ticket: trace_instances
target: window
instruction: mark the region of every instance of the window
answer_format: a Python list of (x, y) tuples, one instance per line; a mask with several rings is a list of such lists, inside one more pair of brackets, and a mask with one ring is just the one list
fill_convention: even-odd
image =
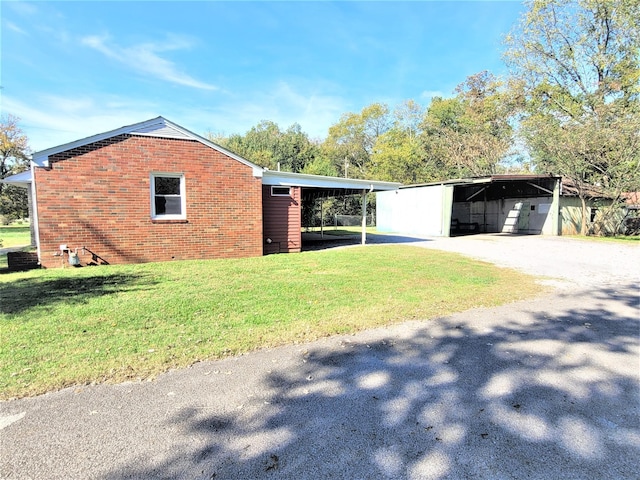
[(271, 195), (274, 196), (289, 196), (291, 195), (290, 191), (290, 187), (271, 186)]
[(151, 195), (152, 219), (186, 219), (186, 210), (184, 176), (179, 174), (151, 174)]

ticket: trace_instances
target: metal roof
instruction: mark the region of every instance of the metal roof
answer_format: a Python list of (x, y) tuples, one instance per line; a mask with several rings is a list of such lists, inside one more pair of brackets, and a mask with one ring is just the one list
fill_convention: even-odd
[(286, 186), (296, 186), (310, 188), (324, 188), (343, 189), (376, 191), (395, 190), (399, 188), (400, 183), (379, 181), (364, 179), (358, 179), (339, 177), (333, 177), (299, 173), (265, 170), (263, 173), (263, 185)]
[(338, 177), (332, 177), (316, 175), (276, 171), (264, 170), (262, 180), (263, 185), (280, 186), (293, 186), (302, 188), (302, 195), (305, 200), (312, 200), (318, 198), (324, 198), (340, 196), (362, 194), (364, 190), (366, 193), (382, 191), (396, 190), (400, 187), (400, 183)]
[(29, 170), (16, 174), (15, 174), (0, 180), (1, 183), (9, 184), (14, 185), (26, 187), (32, 182), (32, 174), (30, 170)]
[(559, 179), (559, 176), (548, 175), (520, 174), (495, 174), (495, 175), (475, 177), (470, 177), (446, 180), (441, 181), (409, 185), (403, 185), (400, 189), (439, 185), (467, 185), (507, 181), (524, 181), (531, 180), (554, 179)]

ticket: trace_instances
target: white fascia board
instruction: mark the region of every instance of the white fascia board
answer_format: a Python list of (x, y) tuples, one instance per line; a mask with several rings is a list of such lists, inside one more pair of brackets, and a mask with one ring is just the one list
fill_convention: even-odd
[(32, 183), (32, 174), (31, 170), (29, 170), (16, 174), (15, 174), (0, 180), (1, 184), (2, 183), (19, 186), (26, 188)]
[(372, 180), (322, 176), (316, 175), (264, 170), (262, 177), (262, 181), (263, 185), (278, 186), (293, 186), (311, 188), (322, 188), (378, 191), (397, 190), (401, 184), (393, 182), (385, 182)]

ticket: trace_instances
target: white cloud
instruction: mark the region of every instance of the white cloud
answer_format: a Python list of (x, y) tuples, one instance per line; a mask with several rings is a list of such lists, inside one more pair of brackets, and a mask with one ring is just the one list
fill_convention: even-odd
[(259, 90), (238, 91), (221, 96), (214, 104), (195, 104), (181, 103), (177, 105), (166, 105), (160, 114), (202, 136), (209, 132), (226, 135), (243, 134), (263, 120), (274, 121), (284, 130), (296, 122), (311, 139), (322, 139), (326, 137), (329, 127), (336, 122), (345, 110), (347, 103), (340, 97), (326, 93), (330, 87), (316, 87), (295, 86), (290, 83), (280, 82), (273, 85), (265, 85)]
[(187, 102), (170, 99), (152, 102), (129, 96), (102, 94), (86, 94), (78, 93), (71, 95), (33, 94), (28, 101), (22, 101), (6, 95), (2, 96), (3, 111), (19, 117), (21, 127), (29, 139), (30, 146), (33, 151), (38, 151), (139, 122), (161, 115), (200, 135), (205, 135), (209, 131), (229, 135), (235, 133), (243, 134), (262, 120), (272, 120), (284, 129), (295, 123), (300, 124), (302, 130), (312, 138), (322, 139), (326, 137), (329, 128), (346, 110), (346, 103), (342, 98), (325, 93), (329, 87), (306, 88), (282, 82), (262, 90), (223, 95), (218, 103), (203, 105), (194, 100)]
[(438, 97), (445, 98), (451, 97), (451, 95), (446, 94), (441, 91), (437, 90), (426, 90), (420, 93), (420, 99), (425, 100), (431, 101), (434, 97)]
[(30, 148), (34, 151), (39, 151), (117, 128), (149, 119), (159, 115), (156, 106), (131, 99), (97, 98), (83, 97), (76, 95), (72, 97), (65, 97), (49, 95), (35, 97), (29, 105), (6, 96), (3, 97), (3, 111), (10, 113), (18, 117), (20, 126), (29, 139)]
[(183, 72), (172, 62), (160, 56), (159, 52), (184, 49), (190, 47), (190, 42), (183, 38), (175, 36), (169, 36), (166, 43), (143, 43), (126, 47), (121, 47), (111, 42), (108, 36), (93, 36), (82, 37), (81, 43), (100, 52), (106, 56), (138, 72), (151, 75), (159, 79), (184, 86), (207, 90), (218, 90), (215, 85), (200, 81)]
[(5, 23), (5, 27), (17, 33), (24, 35), (28, 35), (28, 33), (17, 25), (11, 22), (7, 21)]
[(21, 15), (26, 16), (33, 16), (39, 13), (39, 10), (34, 3), (28, 2), (24, 2), (3, 2), (3, 7), (8, 8)]

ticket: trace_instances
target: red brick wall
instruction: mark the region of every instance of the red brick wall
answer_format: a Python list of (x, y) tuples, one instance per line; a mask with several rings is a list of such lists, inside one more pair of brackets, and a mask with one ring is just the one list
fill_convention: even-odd
[[(51, 169), (35, 168), (41, 259), (43, 267), (60, 267), (60, 258), (53, 256), (64, 243), (72, 250), (79, 249), (81, 264), (91, 263), (93, 256), (81, 248), (86, 247), (102, 259), (96, 263), (132, 263), (158, 261), (258, 256), (262, 254), (262, 238), (261, 178), (254, 178), (251, 168), (197, 141), (123, 135), (51, 156)], [(183, 173), (186, 187), (186, 221), (155, 221), (151, 219), (150, 173)]]
[(37, 253), (35, 252), (25, 252), (20, 251), (16, 252), (8, 252), (7, 255), (8, 266), (8, 270), (13, 271), (27, 270), (32, 269), (39, 268)]
[[(262, 192), (263, 212), (264, 216), (263, 227), (265, 243), (264, 248), (265, 254), (272, 253), (301, 252), (301, 188), (297, 187), (291, 187), (291, 196), (271, 196), (271, 186), (264, 185)], [(267, 238), (271, 239), (272, 243), (267, 243)]]

